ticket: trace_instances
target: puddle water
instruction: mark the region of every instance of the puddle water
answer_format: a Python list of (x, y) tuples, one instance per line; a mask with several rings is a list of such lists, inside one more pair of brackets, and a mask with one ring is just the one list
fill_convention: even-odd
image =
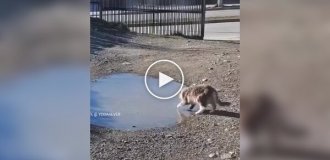
[[(177, 96), (171, 99), (165, 100), (161, 100), (154, 97), (146, 90), (144, 83), (144, 76), (140, 76), (135, 74), (124, 73), (120, 74), (115, 74), (95, 81), (91, 83), (91, 124), (104, 127), (123, 130), (132, 130), (145, 129), (159, 127), (167, 127), (175, 125), (180, 118), (176, 107), (179, 102), (179, 100)], [(158, 92), (157, 94), (175, 93), (181, 84), (176, 82), (172, 82), (164, 86), (160, 90), (158, 87), (158, 79), (149, 77), (147, 81), (151, 89)]]

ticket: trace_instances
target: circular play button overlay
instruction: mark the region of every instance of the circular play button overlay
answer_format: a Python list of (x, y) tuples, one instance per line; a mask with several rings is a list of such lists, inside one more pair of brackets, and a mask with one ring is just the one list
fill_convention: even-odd
[[(146, 70), (144, 79), (145, 85), (146, 88), (151, 95), (159, 99), (170, 99), (178, 95), (183, 87), (184, 81), (184, 77), (183, 72), (179, 65), (174, 62), (170, 60), (158, 60), (150, 65), (147, 70)], [(149, 75), (151, 72), (153, 76), (158, 76), (158, 82), (152, 81), (150, 76), (149, 78)], [(177, 78), (180, 77), (179, 79)]]

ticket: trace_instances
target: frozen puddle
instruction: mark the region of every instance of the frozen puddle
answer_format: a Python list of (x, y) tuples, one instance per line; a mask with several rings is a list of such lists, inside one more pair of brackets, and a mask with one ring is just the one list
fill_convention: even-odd
[[(144, 83), (144, 76), (140, 76), (135, 74), (124, 73), (122, 74), (115, 74), (95, 81), (91, 83), (91, 124), (93, 125), (122, 130), (134, 130), (161, 127), (167, 127), (175, 125), (180, 118), (176, 107), (179, 101), (177, 96), (171, 99), (165, 100), (161, 100), (154, 97), (146, 90)], [(175, 93), (177, 88), (181, 84), (173, 81), (160, 89), (158, 87), (158, 79), (149, 77), (148, 80), (150, 88), (155, 91), (158, 90), (158, 94)]]

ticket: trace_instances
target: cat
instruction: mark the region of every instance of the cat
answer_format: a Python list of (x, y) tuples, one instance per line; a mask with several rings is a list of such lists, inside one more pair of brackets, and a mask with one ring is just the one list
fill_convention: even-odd
[(182, 90), (179, 96), (181, 101), (177, 106), (178, 108), (184, 105), (190, 105), (190, 108), (188, 109), (192, 110), (195, 106), (197, 104), (198, 104), (200, 108), (199, 109), (195, 114), (196, 115), (203, 113), (208, 105), (211, 105), (212, 107), (212, 111), (210, 112), (214, 112), (216, 108), (217, 105), (221, 106), (224, 103), (228, 103), (226, 102), (221, 102), (219, 98), (218, 99), (218, 94), (216, 90), (217, 89), (215, 89), (209, 85), (196, 85), (198, 86), (194, 86), (186, 88)]

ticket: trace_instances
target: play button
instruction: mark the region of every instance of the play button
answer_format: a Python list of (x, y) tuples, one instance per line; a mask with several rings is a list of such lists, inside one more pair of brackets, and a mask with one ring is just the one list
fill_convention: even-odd
[(174, 80), (174, 79), (168, 76), (161, 72), (159, 72), (159, 88), (162, 87), (167, 84)]
[[(153, 96), (159, 99), (169, 99), (175, 97), (176, 95), (180, 93), (181, 89), (183, 88), (184, 80), (184, 76), (182, 70), (179, 66), (179, 65), (172, 61), (168, 60), (158, 60), (150, 65), (147, 70), (144, 78), (145, 86), (149, 93)], [(157, 77), (158, 75), (158, 80), (156, 84), (155, 80), (151, 77)]]

